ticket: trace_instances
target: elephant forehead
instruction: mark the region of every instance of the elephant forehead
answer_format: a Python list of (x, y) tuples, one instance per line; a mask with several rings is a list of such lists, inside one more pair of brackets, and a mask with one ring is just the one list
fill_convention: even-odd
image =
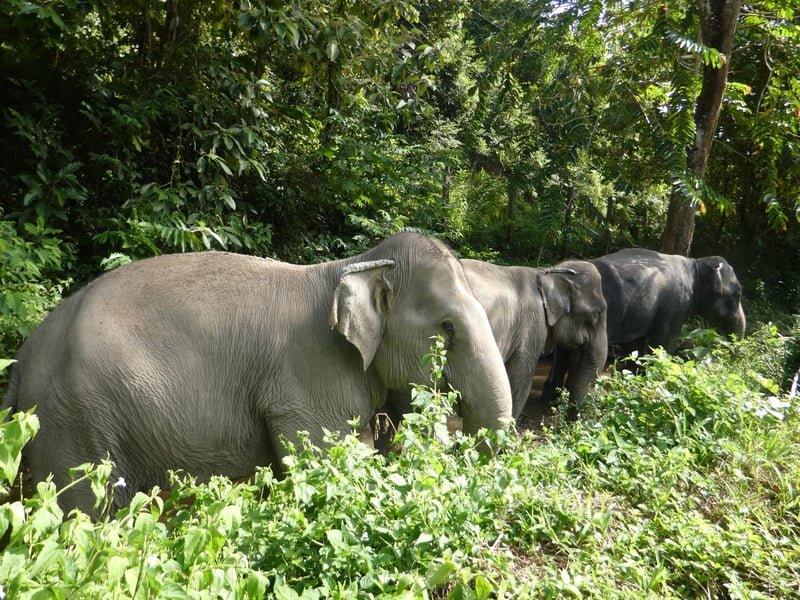
[(459, 278), (446, 279), (436, 278), (428, 279), (418, 295), (419, 301), (424, 304), (439, 305), (443, 310), (459, 312), (471, 312), (479, 309), (480, 305), (468, 286), (466, 279), (463, 275)]
[(447, 318), (457, 321), (466, 320), (474, 320), (481, 317), (488, 322), (482, 307), (473, 295), (461, 264), (454, 257), (436, 260), (415, 262), (411, 269), (397, 269), (387, 272), (387, 277), (391, 278), (395, 296), (393, 303), (395, 312), (402, 313), (417, 323), (431, 322)]
[(429, 293), (416, 295), (409, 298), (408, 302), (400, 303), (399, 310), (408, 312), (416, 319), (426, 320), (449, 318), (459, 320), (474, 319), (479, 317), (486, 318), (485, 313), (478, 301), (465, 290), (439, 288), (433, 289)]
[[(463, 268), (457, 259), (448, 257), (444, 259), (432, 261), (430, 267), (425, 266), (420, 270), (423, 275), (433, 275), (433, 279), (440, 278), (452, 284), (467, 287), (467, 279)], [(436, 283), (432, 279), (431, 283)]]
[(403, 278), (401, 282), (404, 293), (410, 297), (418, 297), (424, 300), (443, 300), (450, 296), (467, 296), (471, 295), (465, 274), (456, 260), (440, 260), (425, 264), (420, 264), (406, 273), (401, 270), (396, 275)]

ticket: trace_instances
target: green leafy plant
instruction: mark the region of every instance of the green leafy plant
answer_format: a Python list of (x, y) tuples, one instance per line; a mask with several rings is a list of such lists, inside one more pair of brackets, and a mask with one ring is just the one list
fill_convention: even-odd
[[(757, 335), (717, 347), (701, 359), (680, 359), (660, 352), (642, 359), (642, 372), (618, 371), (603, 379), (587, 402), (592, 408), (582, 422), (555, 430), (483, 432), (496, 452), (490, 457), (477, 450), (478, 439), (442, 428), (458, 395), (437, 385), (447, 351), (435, 338), (430, 352), (432, 386), (417, 388), (417, 411), (400, 430), (401, 449), (384, 457), (346, 432), (329, 432), (325, 452), (309, 444), (305, 436), (287, 450), (280, 477), (263, 468), (247, 483), (215, 477), (205, 484), (176, 473), (170, 492), (138, 493), (129, 507), (110, 518), (100, 504), (98, 521), (75, 512), (64, 521), (53, 484), (41, 483), (35, 496), (0, 504), (0, 534), (7, 544), (0, 558), (0, 591), (8, 597), (98, 597), (209, 596), (303, 598), (336, 597), (423, 597), (470, 598), (795, 597), (800, 543), (800, 453), (798, 402), (752, 371), (754, 365), (768, 373), (780, 372), (786, 340), (767, 327)], [(32, 431), (33, 415), (19, 415), (0, 425), (0, 443), (12, 457)], [(81, 469), (106, 503), (110, 464)], [(3, 459), (6, 479), (17, 463)]]
[(13, 355), (25, 337), (41, 320), (44, 316), (61, 298), (63, 290), (69, 281), (56, 279), (63, 265), (72, 258), (71, 249), (60, 242), (59, 237), (60, 231), (46, 227), (43, 219), (39, 218), (35, 222), (25, 223), (21, 234), (10, 221), (0, 220), (0, 317), (0, 355)]
[[(20, 466), (22, 447), (38, 432), (38, 419), (31, 413), (16, 413), (12, 416), (8, 415), (11, 409), (7, 409), (0, 414), (0, 420), (6, 421), (0, 440), (0, 474), (3, 478), (0, 482), (0, 497), (7, 497), (10, 492), (9, 486), (13, 485), (17, 478)], [(0, 360), (0, 371), (6, 368), (14, 361), (6, 360)]]

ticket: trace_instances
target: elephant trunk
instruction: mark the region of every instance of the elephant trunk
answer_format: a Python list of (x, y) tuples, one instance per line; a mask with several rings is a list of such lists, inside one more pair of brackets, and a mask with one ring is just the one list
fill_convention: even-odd
[(745, 337), (746, 323), (746, 318), (741, 303), (739, 303), (738, 309), (734, 317), (731, 332), (735, 334), (739, 339), (743, 339)]
[(471, 361), (463, 367), (468, 376), (460, 378), (462, 382), (461, 387), (456, 386), (462, 396), (461, 413), (463, 420), (463, 431), (468, 434), (475, 434), (480, 428), (501, 429), (512, 417), (512, 397), (508, 378), (500, 352), (495, 347), (493, 352), (480, 353)]
[(481, 398), (472, 396), (469, 401), (462, 402), (461, 410), (463, 422), (463, 431), (467, 434), (474, 434), (482, 428), (493, 429), (502, 429), (512, 417), (510, 389), (506, 380), (505, 384), (506, 390), (501, 389), (501, 386)]
[(608, 350), (605, 314), (597, 329), (597, 335), (581, 348), (569, 353), (569, 361), (566, 385), (570, 397), (567, 420), (577, 420), (579, 409), (588, 393), (589, 389), (605, 366)]
[(716, 313), (703, 315), (711, 326), (721, 333), (726, 335), (735, 334), (739, 339), (743, 339), (745, 335), (746, 323), (746, 317), (740, 302), (735, 311), (726, 312), (718, 311)]

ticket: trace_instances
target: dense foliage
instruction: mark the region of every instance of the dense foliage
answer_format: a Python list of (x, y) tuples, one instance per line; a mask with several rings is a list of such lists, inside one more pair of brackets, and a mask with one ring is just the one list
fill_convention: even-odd
[[(0, 505), (0, 532), (5, 532), (6, 549), (0, 558), (0, 591), (12, 598), (125, 597), (359, 598), (420, 597), (479, 598), (580, 598), (797, 597), (800, 538), (800, 461), (800, 415), (796, 398), (786, 395), (785, 367), (792, 344), (768, 326), (744, 342), (694, 350), (699, 358), (673, 359), (662, 353), (647, 359), (647, 375), (615, 372), (592, 398), (582, 424), (494, 436), (498, 454), (489, 460), (474, 449), (474, 439), (448, 433), (445, 418), (449, 403), (442, 394), (422, 388), (417, 398), (424, 411), (412, 417), (397, 436), (400, 452), (376, 456), (353, 435), (340, 438), (324, 457), (312, 447), (297, 447), (287, 460), (287, 476), (279, 481), (263, 470), (250, 485), (217, 479), (204, 486), (185, 478), (168, 499), (139, 493), (128, 510), (94, 524), (80, 513), (63, 522), (52, 485), (41, 484), (35, 497)], [(0, 466), (7, 482), (14, 478), (19, 447), (36, 429), (35, 417), (20, 414), (0, 429)], [(102, 484), (108, 465), (101, 465), (85, 475)]]
[(598, 254), (615, 242), (650, 244), (660, 235), (668, 188), (676, 185), (708, 212), (701, 242), (755, 240), (766, 246), (798, 250), (799, 27), (792, 1), (770, 0), (745, 6), (731, 60), (730, 80), (708, 179), (698, 183), (686, 172), (685, 149), (693, 140), (692, 106), (699, 84), (698, 66), (729, 59), (696, 42), (699, 15), (693, 3), (565, 2), (494, 0), (479, 3), (348, 0), (341, 2), (278, 3), (50, 1), (38, 4), (8, 0), (0, 3), (0, 192), (7, 221), (59, 231), (68, 270), (97, 269), (99, 260), (117, 251), (132, 256), (216, 246), (306, 260), (355, 250), (354, 235), (376, 236), (405, 225), (446, 232), (454, 242), (530, 258), (577, 252)]

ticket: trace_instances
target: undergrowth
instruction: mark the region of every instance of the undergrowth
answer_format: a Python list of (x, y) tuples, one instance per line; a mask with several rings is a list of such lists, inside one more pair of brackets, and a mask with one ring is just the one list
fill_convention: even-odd
[[(95, 522), (77, 512), (63, 519), (52, 484), (42, 483), (33, 497), (12, 499), (0, 506), (0, 530), (5, 548), (0, 559), (0, 598), (265, 598), (676, 598), (699, 597), (751, 598), (800, 597), (800, 431), (797, 398), (790, 398), (775, 374), (784, 373), (788, 340), (768, 328), (758, 334), (685, 360), (659, 353), (642, 359), (638, 372), (619, 371), (602, 380), (587, 402), (587, 413), (578, 425), (557, 424), (542, 431), (483, 432), (483, 440), (447, 431), (447, 413), (459, 396), (436, 386), (416, 389), (415, 402), (422, 412), (411, 416), (397, 434), (396, 451), (382, 457), (350, 435), (330, 434), (326, 453), (303, 442), (289, 449), (281, 480), (264, 468), (247, 484), (216, 478), (202, 484), (182, 475), (168, 497), (138, 493), (129, 508)], [(36, 431), (35, 415), (17, 415), (2, 426), (0, 470), (9, 484), (15, 478), (20, 445)], [(109, 471), (107, 462), (85, 471), (102, 497)]]

